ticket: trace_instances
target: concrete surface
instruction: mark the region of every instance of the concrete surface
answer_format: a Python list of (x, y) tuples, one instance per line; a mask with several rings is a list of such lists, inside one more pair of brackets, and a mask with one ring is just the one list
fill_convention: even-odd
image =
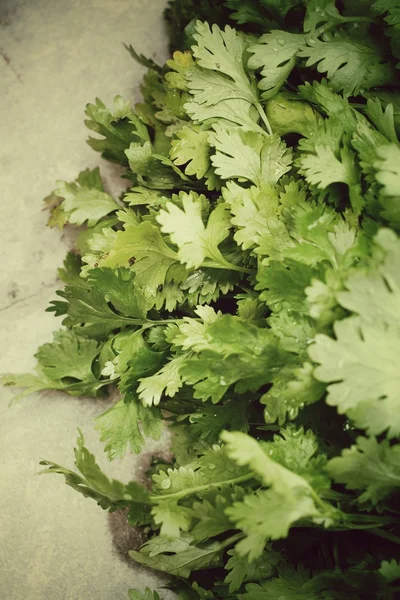
[[(24, 372), (33, 368), (36, 346), (49, 340), (59, 321), (44, 311), (58, 286), (55, 273), (66, 252), (69, 241), (58, 231), (45, 228), (47, 215), (42, 212), (42, 198), (53, 189), (56, 179), (72, 180), (82, 168), (100, 165), (108, 186), (112, 188), (116, 170), (104, 164), (85, 142), (87, 132), (83, 124), (85, 104), (98, 96), (107, 104), (119, 93), (127, 98), (138, 99), (137, 87), (144, 69), (134, 63), (121, 42), (132, 43), (136, 49), (160, 62), (165, 58), (166, 44), (162, 21), (163, 0), (0, 0), (0, 249), (0, 372)], [(83, 429), (88, 444), (108, 473), (127, 481), (133, 476), (138, 463), (136, 457), (108, 465), (93, 425), (94, 417), (105, 409), (104, 401), (70, 398), (54, 392), (37, 395), (8, 408), (11, 390), (0, 389), (0, 598), (10, 600), (126, 600), (128, 587), (156, 586), (160, 581), (152, 574), (120, 560), (113, 544), (107, 515), (92, 501), (79, 496), (56, 476), (37, 477), (39, 459), (46, 458), (73, 467), (73, 448), (78, 426)]]

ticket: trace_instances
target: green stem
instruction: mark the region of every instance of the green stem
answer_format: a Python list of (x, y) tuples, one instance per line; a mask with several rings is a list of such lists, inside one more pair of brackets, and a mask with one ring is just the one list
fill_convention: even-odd
[(342, 21), (338, 24), (345, 23), (358, 22), (373, 23), (374, 21), (375, 20), (368, 17), (364, 17), (360, 16), (361, 17), (354, 16), (356, 17), (344, 17)]
[[(182, 322), (183, 318), (159, 319), (161, 320), (147, 320), (131, 318), (126, 318), (130, 323), (138, 325), (142, 327), (142, 329), (147, 329), (154, 326), (161, 325), (167, 325), (173, 323), (178, 323)], [(194, 320), (198, 321), (201, 318), (197, 317), (190, 317)]]
[(237, 484), (253, 479), (254, 475), (251, 473), (235, 478), (219, 482), (207, 484), (202, 485), (172, 493), (168, 494), (158, 495), (150, 495), (149, 499), (151, 503), (157, 504), (164, 500), (172, 500), (170, 499), (178, 500), (187, 496), (203, 492), (203, 493), (213, 489), (228, 485), (232, 485)]
[(244, 535), (243, 533), (239, 533), (233, 535), (226, 540), (220, 543), (220, 549), (223, 549), (233, 544), (237, 541), (238, 541), (244, 537)]
[(379, 524), (377, 523), (388, 524), (396, 524), (400, 523), (400, 519), (393, 517), (388, 517), (368, 515), (356, 514), (348, 514), (350, 513), (344, 515), (344, 522), (348, 519), (351, 521), (359, 521), (368, 523), (372, 523)]
[(269, 135), (273, 135), (273, 132), (271, 126), (263, 108), (261, 104), (256, 102), (255, 106), (260, 116), (262, 121), (266, 128)]
[(375, 529), (368, 531), (368, 532), (376, 536), (380, 537), (389, 541), (393, 543), (400, 544), (400, 537), (384, 530)]
[(311, 495), (316, 505), (321, 507), (326, 515), (328, 516), (332, 516), (336, 513), (340, 513), (341, 512), (334, 508), (331, 504), (327, 503), (321, 499), (319, 495), (315, 492), (313, 488), (310, 486), (309, 490), (310, 490)]
[(250, 269), (249, 269), (235, 265), (226, 261), (222, 262), (208, 261), (202, 264), (203, 269), (204, 268), (210, 268), (230, 270), (242, 273), (252, 274), (250, 273), (254, 272)]
[[(144, 325), (145, 327), (146, 325), (149, 327), (160, 325), (167, 325), (173, 323), (177, 323), (182, 322), (183, 318), (178, 318), (180, 319), (167, 319), (151, 321), (147, 321)], [(201, 319), (198, 317), (191, 317), (192, 321), (193, 320), (199, 321)]]
[(347, 23), (356, 22), (365, 22), (372, 23), (374, 20), (367, 17), (342, 17), (340, 21), (336, 22), (327, 23), (315, 31), (308, 34), (310, 36), (309, 39), (315, 39), (335, 28), (339, 26)]

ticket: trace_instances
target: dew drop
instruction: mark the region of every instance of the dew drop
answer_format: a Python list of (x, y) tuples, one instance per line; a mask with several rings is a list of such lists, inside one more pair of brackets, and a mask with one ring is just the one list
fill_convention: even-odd
[(169, 489), (171, 486), (171, 480), (169, 479), (164, 479), (161, 483), (162, 490), (163, 489)]
[(277, 43), (282, 46), (285, 45), (285, 40), (281, 38), (277, 40)]
[(273, 49), (274, 52), (278, 52), (279, 50), (280, 49), (276, 47), (274, 48)]
[(221, 386), (225, 386), (227, 385), (226, 380), (222, 377), (220, 377), (219, 383)]

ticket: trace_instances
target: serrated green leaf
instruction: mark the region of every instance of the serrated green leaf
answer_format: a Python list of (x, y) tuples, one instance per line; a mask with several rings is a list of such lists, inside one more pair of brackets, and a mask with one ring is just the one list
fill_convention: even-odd
[(210, 142), (216, 149), (216, 153), (211, 160), (217, 174), (223, 179), (242, 179), (250, 181), (258, 186), (276, 183), (285, 173), (289, 171), (292, 159), (290, 151), (278, 136), (266, 136), (253, 131), (244, 131), (232, 128), (228, 129), (221, 126), (214, 126), (215, 134), (210, 138)]

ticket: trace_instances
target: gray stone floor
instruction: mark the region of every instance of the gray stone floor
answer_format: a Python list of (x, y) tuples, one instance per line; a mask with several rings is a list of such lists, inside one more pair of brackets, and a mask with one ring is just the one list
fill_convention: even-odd
[[(144, 69), (135, 64), (123, 47), (121, 42), (132, 43), (136, 49), (160, 62), (165, 59), (166, 43), (162, 20), (163, 0), (0, 0), (0, 362), (0, 372), (23, 372), (33, 368), (36, 346), (51, 339), (51, 332), (60, 324), (45, 309), (58, 286), (56, 274), (68, 247), (67, 237), (58, 231), (45, 228), (46, 214), (42, 212), (42, 198), (53, 189), (56, 179), (72, 180), (82, 168), (100, 165), (110, 190), (118, 183), (114, 168), (104, 164), (85, 143), (87, 134), (83, 122), (85, 104), (98, 96), (108, 104), (117, 93), (134, 100), (138, 98), (137, 87)], [(88, 444), (108, 473), (127, 481), (133, 476), (138, 465), (136, 457), (108, 465), (92, 421), (104, 408), (104, 402), (66, 397), (55, 393), (37, 395), (7, 408), (12, 395), (8, 389), (0, 389), (0, 598), (6, 600), (126, 600), (128, 587), (156, 586), (161, 582), (151, 574), (120, 560), (113, 546), (108, 518), (92, 501), (82, 498), (55, 476), (37, 477), (39, 459), (46, 458), (73, 467), (73, 448), (78, 426), (83, 429)]]

